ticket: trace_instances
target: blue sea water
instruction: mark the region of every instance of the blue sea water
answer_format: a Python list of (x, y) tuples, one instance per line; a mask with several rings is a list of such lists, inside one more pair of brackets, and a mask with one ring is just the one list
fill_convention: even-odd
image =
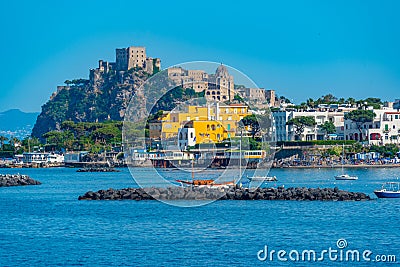
[[(62, 168), (48, 169), (4, 169), (0, 173), (24, 173), (42, 182), (41, 186), (35, 186), (0, 188), (0, 266), (233, 266), (283, 266), (294, 264), (290, 259), (286, 262), (278, 261), (275, 254), (273, 260), (260, 261), (256, 254), (267, 246), (269, 251), (314, 250), (319, 252), (330, 247), (338, 250), (336, 243), (338, 239), (346, 239), (348, 246), (342, 250), (372, 250), (371, 260), (377, 255), (395, 255), (398, 263), (400, 259), (400, 199), (382, 199), (366, 202), (240, 201), (219, 201), (203, 206), (191, 208), (176, 207), (155, 201), (77, 201), (78, 196), (90, 190), (136, 186), (127, 168), (118, 173), (75, 173), (76, 169)], [(388, 168), (384, 169), (349, 169), (347, 173), (359, 176), (358, 181), (335, 181), (333, 177), (339, 171), (332, 169), (273, 169), (270, 174), (278, 177), (279, 181), (270, 185), (274, 186), (337, 187), (341, 189), (368, 193), (373, 197), (373, 190), (379, 187), (384, 181), (397, 179), (400, 175), (400, 169)], [(369, 266), (373, 264), (394, 267), (395, 263), (367, 262), (360, 259), (359, 263), (332, 261), (326, 256), (323, 262), (300, 261), (299, 266), (339, 266), (346, 265)], [(168, 176), (178, 178), (174, 171), (162, 171)], [(137, 174), (146, 175), (147, 169), (138, 169)], [(219, 171), (211, 171), (211, 175)]]

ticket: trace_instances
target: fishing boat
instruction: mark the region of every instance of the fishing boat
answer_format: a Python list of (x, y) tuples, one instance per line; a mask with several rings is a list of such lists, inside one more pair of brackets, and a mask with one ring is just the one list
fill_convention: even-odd
[(254, 176), (250, 177), (247, 177), (248, 180), (253, 181), (270, 182), (278, 181), (276, 177), (277, 176)]
[(374, 191), (375, 195), (379, 198), (400, 198), (400, 182), (387, 182), (383, 184), (381, 189), (380, 190), (376, 190)]
[(187, 180), (178, 180), (180, 179), (175, 180), (179, 185), (183, 186), (187, 186), (206, 187), (228, 187), (233, 186), (235, 185), (235, 181), (219, 182), (214, 181), (216, 180), (206, 179), (199, 179), (195, 180), (194, 177), (194, 162), (192, 159), (192, 179), (191, 181)]
[(235, 185), (233, 181), (223, 182), (217, 182), (213, 180), (194, 180), (190, 181), (184, 180), (175, 180), (183, 186), (187, 186), (206, 187), (227, 187)]
[(344, 171), (344, 156), (345, 158), (344, 149), (344, 142), (343, 144), (342, 161), (342, 165), (341, 170), (342, 168), (342, 174), (334, 176), (336, 180), (356, 180), (359, 178), (356, 176), (352, 176), (348, 174), (345, 174)]

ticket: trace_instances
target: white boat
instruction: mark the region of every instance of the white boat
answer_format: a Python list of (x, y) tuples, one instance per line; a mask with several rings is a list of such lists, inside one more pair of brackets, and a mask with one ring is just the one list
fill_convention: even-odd
[(334, 176), (336, 180), (358, 180), (358, 177), (356, 176), (350, 176), (349, 174), (345, 174), (344, 171), (344, 142), (343, 144), (342, 161), (342, 174)]
[(337, 180), (356, 180), (359, 178), (356, 176), (351, 176), (347, 174), (342, 174), (340, 175), (336, 175), (335, 178)]
[(255, 181), (270, 182), (277, 181), (277, 180), (276, 176), (253, 176), (251, 177), (247, 177), (247, 179), (251, 181)]

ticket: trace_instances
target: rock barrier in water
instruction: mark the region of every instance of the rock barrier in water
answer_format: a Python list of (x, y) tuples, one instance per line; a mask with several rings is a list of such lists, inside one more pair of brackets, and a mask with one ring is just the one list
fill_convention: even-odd
[(34, 180), (28, 176), (27, 175), (15, 174), (0, 174), (0, 187), (18, 186), (33, 185), (39, 185), (42, 184), (38, 181)]
[(211, 200), (215, 199), (226, 200), (278, 200), (319, 201), (363, 201), (371, 199), (367, 194), (340, 190), (337, 187), (333, 188), (286, 188), (282, 187), (274, 188), (258, 188), (254, 190), (249, 190), (248, 188), (232, 187), (228, 188), (188, 187), (170, 187), (168, 188), (133, 188), (100, 190), (96, 192), (90, 191), (79, 197), (78, 200), (152, 200), (156, 199), (165, 200)]

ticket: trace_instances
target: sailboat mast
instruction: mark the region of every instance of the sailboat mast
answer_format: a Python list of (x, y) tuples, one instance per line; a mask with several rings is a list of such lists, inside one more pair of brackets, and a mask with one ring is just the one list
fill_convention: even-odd
[(194, 182), (194, 159), (192, 159), (192, 182)]
[[(239, 151), (240, 149), (239, 164), (239, 182), (241, 178), (241, 173), (242, 175), (241, 171), (242, 157), (242, 143), (240, 138), (239, 143), (240, 141), (240, 147)], [(235, 180), (234, 183), (235, 185)]]
[(342, 174), (344, 174), (344, 153), (345, 155), (344, 150), (344, 142), (343, 144), (342, 159)]

